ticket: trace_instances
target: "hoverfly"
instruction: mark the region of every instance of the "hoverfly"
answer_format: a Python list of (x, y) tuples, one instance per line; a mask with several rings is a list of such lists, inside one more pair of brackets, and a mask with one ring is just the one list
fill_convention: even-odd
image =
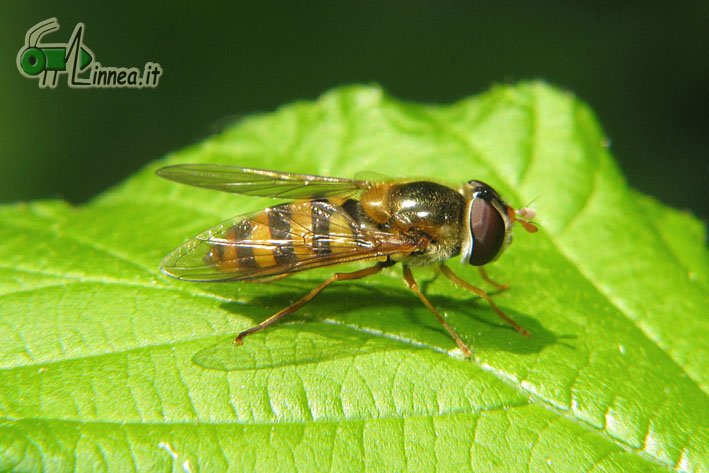
[(302, 307), (333, 282), (364, 278), (398, 262), (402, 263), (404, 280), (449, 333), (465, 356), (471, 356), (470, 350), (423, 293), (413, 277), (410, 266), (437, 264), (443, 274), (454, 283), (485, 299), (499, 316), (526, 337), (530, 334), (501, 311), (487, 293), (460, 278), (445, 265), (445, 261), (457, 255), (461, 256), (462, 261), (478, 267), (483, 279), (501, 290), (507, 288), (489, 278), (482, 266), (498, 258), (511, 242), (513, 223), (518, 222), (530, 233), (538, 230), (529, 220), (536, 214), (531, 208), (514, 209), (504, 202), (494, 189), (481, 181), (470, 180), (458, 191), (443, 185), (427, 181), (374, 181), (317, 176), (211, 164), (187, 164), (164, 167), (157, 171), (158, 176), (187, 185), (252, 196), (280, 198), (291, 201), (228, 220), (196, 236), (170, 253), (161, 263), (161, 269), (167, 275), (181, 280), (207, 282), (275, 279), (305, 270), (364, 260), (374, 261), (371, 267), (348, 273), (336, 273), (292, 304), (255, 326), (238, 334), (234, 343), (239, 344), (247, 335), (262, 330)]

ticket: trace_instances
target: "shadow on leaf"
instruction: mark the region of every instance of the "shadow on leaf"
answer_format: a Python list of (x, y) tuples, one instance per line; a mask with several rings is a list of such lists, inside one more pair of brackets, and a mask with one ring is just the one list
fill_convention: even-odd
[[(374, 286), (366, 283), (349, 282), (345, 285), (336, 285), (327, 289), (299, 311), (284, 318), (285, 323), (305, 319), (310, 322), (293, 326), (279, 324), (246, 337), (242, 346), (232, 346), (233, 337), (201, 351), (192, 360), (206, 369), (239, 370), (312, 363), (402, 347), (402, 343), (417, 349), (427, 346), (444, 352), (455, 348), (455, 344), (445, 330), (411, 292), (403, 288)], [(519, 354), (531, 354), (541, 352), (547, 346), (559, 343), (559, 337), (544, 328), (537, 319), (503, 306), (505, 312), (533, 334), (530, 338), (524, 338), (511, 327), (498, 319), (487, 303), (473, 296), (463, 299), (433, 295), (429, 299), (442, 312), (449, 315), (448, 320), (472, 349), (498, 350)], [(267, 295), (250, 297), (247, 305), (229, 302), (221, 305), (226, 310), (253, 318), (256, 324), (301, 297), (318, 282), (292, 279), (286, 284), (278, 284), (280, 290)], [(332, 322), (327, 324), (317, 323), (317, 319)]]
[(191, 360), (196, 364), (207, 369), (227, 371), (248, 370), (310, 364), (404, 348), (422, 350), (422, 347), (412, 347), (399, 341), (371, 334), (323, 323), (312, 322), (306, 325), (282, 325), (248, 336), (240, 346), (233, 345), (234, 336), (222, 340), (199, 351)]

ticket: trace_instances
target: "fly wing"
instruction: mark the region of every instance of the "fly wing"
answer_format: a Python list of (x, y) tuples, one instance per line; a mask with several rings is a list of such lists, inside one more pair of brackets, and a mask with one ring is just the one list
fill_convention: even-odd
[(327, 201), (312, 201), (279, 205), (254, 213), (233, 218), (198, 235), (173, 251), (161, 262), (161, 269), (167, 275), (183, 280), (205, 282), (250, 280), (288, 274), (310, 269), (398, 254), (407, 254), (422, 248), (424, 242), (385, 232), (363, 230), (343, 208)]
[(263, 197), (271, 197), (289, 199), (306, 199), (337, 196), (348, 197), (372, 186), (368, 181), (300, 174), (284, 173), (275, 171), (211, 164), (185, 164), (165, 167), (155, 172), (159, 176), (177, 182), (193, 186), (233, 193)]

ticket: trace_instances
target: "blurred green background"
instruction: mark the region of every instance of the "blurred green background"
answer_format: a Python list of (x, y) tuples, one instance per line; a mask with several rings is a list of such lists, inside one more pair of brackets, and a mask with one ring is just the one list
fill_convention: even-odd
[[(0, 21), (1, 59), (0, 80), (0, 202), (59, 197), (79, 204), (130, 175), (146, 163), (200, 139), (235, 117), (268, 110), (297, 99), (313, 99), (334, 86), (356, 82), (377, 82), (399, 99), (445, 104), (485, 90), (494, 84), (538, 77), (574, 92), (594, 108), (611, 142), (611, 148), (632, 185), (666, 203), (708, 219), (709, 72), (709, 2), (535, 2), (323, 2), (173, 2), (168, 6), (130, 0), (111, 6), (98, 2), (17, 2), (7, 5)], [(55, 16), (62, 28), (43, 41), (67, 41), (77, 21), (86, 24), (84, 40), (104, 66), (141, 67), (148, 61), (158, 62), (165, 71), (156, 89), (71, 90), (63, 77), (57, 89), (39, 89), (36, 81), (21, 77), (14, 63), (30, 26)]]

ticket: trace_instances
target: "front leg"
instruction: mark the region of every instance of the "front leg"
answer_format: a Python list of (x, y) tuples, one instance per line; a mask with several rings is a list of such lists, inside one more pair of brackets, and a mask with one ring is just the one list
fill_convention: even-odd
[(487, 292), (470, 284), (462, 279), (454, 273), (442, 262), (439, 267), (442, 273), (453, 282), (458, 285), (486, 300), (497, 314), (503, 320), (515, 328), (517, 332), (526, 337), (530, 337), (530, 333), (524, 329), (518, 324), (504, 313), (494, 302)]
[(509, 286), (505, 284), (498, 283), (489, 277), (486, 271), (483, 266), (478, 266), (478, 269), (482, 278), (489, 283), (501, 291), (507, 290)]

